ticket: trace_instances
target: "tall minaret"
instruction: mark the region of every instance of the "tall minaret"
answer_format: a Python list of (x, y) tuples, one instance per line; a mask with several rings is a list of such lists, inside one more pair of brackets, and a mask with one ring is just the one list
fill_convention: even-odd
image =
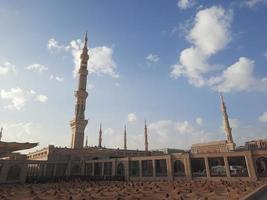
[(127, 135), (126, 124), (124, 127), (124, 150), (127, 150)]
[(145, 151), (148, 151), (148, 141), (147, 128), (146, 119), (145, 122), (145, 126), (144, 130), (145, 142)]
[(235, 143), (233, 142), (232, 133), (232, 127), (231, 129), (229, 121), (226, 107), (223, 96), (221, 95), (223, 94), (220, 95), (221, 99), (221, 111), (223, 115), (223, 123), (224, 129), (227, 139), (227, 145), (228, 143), (229, 150), (234, 150), (235, 148)]
[(100, 122), (99, 136), (99, 142), (98, 147), (102, 147), (102, 125)]
[(75, 115), (73, 119), (70, 123), (70, 125), (72, 129), (72, 133), (71, 148), (77, 149), (82, 148), (83, 148), (84, 138), (84, 131), (88, 121), (85, 117), (84, 112), (85, 114), (86, 100), (88, 94), (86, 90), (87, 80), (88, 71), (87, 68), (87, 63), (89, 59), (87, 44), (87, 40), (88, 40), (87, 36), (87, 32), (86, 31), (84, 42), (84, 46), (82, 50), (82, 52), (80, 56), (81, 62), (79, 71), (78, 84), (78, 89), (75, 93), (76, 100), (75, 111)]

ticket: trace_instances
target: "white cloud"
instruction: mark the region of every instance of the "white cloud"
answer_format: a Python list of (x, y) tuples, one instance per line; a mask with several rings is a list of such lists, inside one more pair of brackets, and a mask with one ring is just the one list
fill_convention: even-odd
[[(259, 78), (254, 77), (253, 73), (254, 67), (254, 61), (244, 57), (240, 57), (239, 60), (222, 71), (218, 65), (210, 65), (208, 61), (210, 57), (226, 47), (231, 40), (231, 33), (230, 26), (232, 22), (232, 18), (233, 14), (232, 11), (226, 11), (220, 7), (215, 6), (199, 11), (196, 15), (193, 26), (189, 32), (186, 38), (193, 46), (183, 50), (180, 54), (179, 62), (171, 67), (172, 68), (170, 76), (176, 79), (182, 76), (187, 77), (189, 83), (197, 87), (209, 86), (215, 90), (222, 92), (244, 91), (253, 90), (267, 92), (267, 77)], [(216, 75), (214, 74), (216, 71), (220, 71)]]
[(151, 62), (158, 62), (159, 60), (159, 56), (155, 54), (151, 54), (150, 52), (150, 54), (146, 56), (146, 60), (150, 61)]
[(52, 52), (61, 51), (61, 50), (65, 50), (65, 49), (64, 45), (59, 45), (58, 41), (57, 41), (53, 38), (52, 38), (48, 40), (47, 48)]
[(151, 122), (148, 126), (149, 131), (154, 132), (155, 132), (159, 135), (164, 137), (168, 135), (171, 124), (172, 126), (172, 121), (170, 120), (162, 120), (152, 123)]
[(187, 121), (182, 121), (184, 122), (178, 122), (175, 124), (175, 128), (178, 133), (181, 134), (189, 134), (194, 132), (195, 131), (193, 126)]
[(199, 117), (196, 118), (196, 123), (199, 125), (203, 125), (203, 118)]
[(254, 61), (250, 60), (249, 59), (244, 57), (240, 57), (238, 61), (223, 71), (221, 76), (214, 77), (209, 80), (209, 84), (211, 85), (217, 90), (221, 92), (238, 91), (242, 91), (251, 88), (252, 84), (254, 83), (253, 76)]
[(12, 72), (16, 72), (15, 71), (16, 66), (15, 65), (8, 62), (4, 62), (1, 66), (0, 64), (0, 75), (5, 75), (12, 71)]
[(264, 56), (267, 60), (267, 50), (264, 54)]
[(36, 100), (43, 103), (47, 101), (48, 98), (46, 97), (48, 96), (42, 95), (41, 94), (36, 96)]
[(76, 77), (80, 66), (80, 58), (81, 50), (83, 46), (83, 44), (81, 40), (79, 39), (77, 40), (72, 40), (69, 45), (68, 45), (66, 49), (71, 52), (73, 58), (72, 59), (74, 63), (74, 65), (73, 76)]
[(177, 5), (180, 9), (186, 9), (194, 5), (195, 1), (194, 3), (194, 0), (178, 0)]
[(244, 3), (249, 7), (252, 8), (259, 4), (267, 4), (267, 0), (248, 0)]
[(3, 140), (8, 141), (18, 141), (29, 142), (29, 140), (28, 140), (32, 134), (32, 122), (20, 122), (18, 123), (4, 123), (3, 125), (4, 131), (3, 136)]
[(113, 136), (114, 134), (114, 130), (112, 128), (108, 128), (103, 131), (103, 133), (105, 134), (105, 138), (107, 136)]
[(225, 11), (222, 7), (213, 6), (213, 7), (202, 10), (197, 13), (195, 19), (193, 28), (191, 29), (187, 38), (191, 43), (195, 45), (195, 47), (199, 49), (203, 54), (208, 56), (214, 54), (225, 47), (231, 39), (230, 24), (231, 26), (233, 12), (229, 11)]
[(193, 27), (189, 32), (187, 36), (187, 40), (193, 45), (186, 49), (181, 52), (179, 62), (172, 66), (172, 70), (170, 75), (175, 78), (179, 78), (181, 76), (185, 76), (189, 79), (189, 83), (201, 88), (205, 83), (203, 75), (211, 71), (216, 70), (216, 67), (208, 65), (208, 58), (212, 55), (225, 48), (231, 39), (231, 34), (230, 27), (232, 20), (232, 11), (225, 11), (222, 7), (213, 6), (213, 7), (201, 10), (196, 14)]
[(129, 113), (128, 116), (128, 122), (133, 122), (137, 120), (137, 118), (136, 114), (132, 113)]
[(267, 78), (264, 78), (260, 79), (256, 77), (255, 78), (253, 74), (254, 68), (254, 61), (249, 59), (245, 57), (240, 57), (238, 61), (224, 70), (221, 75), (210, 78), (207, 82), (207, 84), (211, 86), (216, 90), (222, 92), (243, 91), (253, 90), (267, 92)]
[(34, 90), (25, 91), (22, 89), (18, 87), (16, 88), (12, 88), (8, 91), (2, 89), (0, 95), (2, 99), (5, 99), (11, 101), (11, 103), (6, 107), (10, 109), (15, 109), (20, 110), (25, 106), (26, 102), (27, 102), (34, 98), (38, 96)]
[(267, 112), (265, 112), (260, 116), (259, 116), (258, 120), (259, 118), (259, 121), (263, 122), (267, 122)]
[[(94, 48), (89, 48), (89, 53), (88, 70), (90, 74), (104, 75), (108, 75), (114, 78), (119, 78), (119, 74), (116, 71), (117, 65), (114, 60), (113, 57), (113, 50), (111, 47), (103, 46), (99, 46)], [(67, 45), (66, 46), (62, 45), (58, 45), (60, 44), (53, 38), (48, 41), (48, 49), (52, 51), (55, 50), (60, 51), (69, 52), (72, 54), (74, 65), (73, 75), (76, 76), (80, 66), (80, 57), (81, 51), (84, 45), (81, 39), (73, 40)]]
[(109, 47), (105, 46), (100, 46), (102, 47), (96, 47), (89, 50), (89, 54), (90, 58), (88, 64), (88, 69), (89, 73), (92, 73), (100, 75), (108, 75), (114, 78), (119, 78), (119, 75), (115, 72), (117, 67), (117, 66), (114, 60), (113, 59), (113, 49)]
[(64, 80), (64, 78), (57, 76), (56, 75), (55, 80), (59, 82), (63, 82)]
[[(102, 145), (105, 147), (114, 148), (123, 147), (123, 132), (119, 133), (117, 131), (116, 133), (114, 129), (110, 127), (103, 130), (103, 134), (102, 139), (103, 137)], [(94, 136), (91, 137), (95, 137), (92, 139), (97, 142), (95, 143), (98, 143), (98, 134)], [(129, 138), (131, 136), (128, 136), (128, 140)], [(129, 142), (128, 145), (129, 147)]]
[(64, 80), (64, 78), (63, 77), (55, 76), (52, 74), (49, 76), (49, 80), (53, 80), (53, 79), (59, 82), (63, 82)]
[(229, 122), (232, 129), (237, 129), (239, 126), (239, 120), (235, 118), (229, 118)]
[(171, 148), (190, 149), (191, 144), (196, 143), (207, 141), (208, 139), (212, 138), (212, 134), (204, 130), (200, 130), (193, 126), (190, 122), (186, 121), (179, 121), (175, 122), (171, 120), (159, 120), (148, 125), (149, 141), (150, 148), (162, 148), (166, 147)]
[(1, 97), (2, 99), (6, 99), (11, 101), (11, 104), (8, 105), (8, 108), (14, 108), (18, 110), (20, 110), (31, 97), (34, 96), (35, 92), (31, 90), (32, 91), (24, 91), (20, 88), (11, 88), (10, 91), (5, 91), (3, 88), (1, 91)]
[(40, 72), (48, 70), (49, 69), (45, 66), (40, 64), (33, 64), (26, 67), (27, 70), (39, 71)]
[(92, 84), (88, 84), (88, 86), (87, 84), (88, 90), (93, 90), (95, 87), (96, 86)]

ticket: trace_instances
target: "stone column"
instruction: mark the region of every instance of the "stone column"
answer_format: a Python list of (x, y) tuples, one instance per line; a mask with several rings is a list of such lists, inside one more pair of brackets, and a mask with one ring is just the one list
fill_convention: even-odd
[(27, 175), (27, 164), (23, 162), (23, 164), (21, 166), (20, 178), (20, 182), (21, 184), (25, 183)]
[(257, 177), (254, 164), (251, 151), (247, 152), (245, 155), (245, 159), (247, 167), (249, 177), (255, 180), (257, 179)]
[(47, 163), (43, 164), (44, 166), (43, 172), (43, 176), (47, 176), (46, 171), (47, 173)]
[(224, 163), (227, 177), (230, 178), (231, 176), (230, 171), (229, 164), (227, 156), (224, 156)]
[(143, 176), (142, 173), (142, 160), (139, 160), (139, 176), (142, 177)]
[(95, 162), (92, 162), (92, 176), (95, 176)]
[(187, 154), (184, 160), (185, 172), (186, 177), (190, 179), (192, 179), (192, 174), (191, 167), (190, 158), (189, 154)]
[(82, 161), (81, 166), (81, 175), (84, 176), (85, 174), (85, 163), (86, 162)]
[(29, 164), (28, 169), (28, 175), (31, 176), (32, 176), (32, 164)]
[(112, 162), (112, 176), (115, 176), (116, 174), (116, 163), (114, 159)]
[(0, 183), (5, 183), (7, 178), (8, 171), (9, 163), (8, 161), (4, 161), (3, 164), (0, 176)]
[(156, 177), (156, 171), (155, 160), (153, 158), (152, 162), (153, 172), (153, 177)]
[(204, 157), (205, 162), (206, 174), (208, 178), (212, 177), (210, 175), (210, 171), (209, 167), (208, 158), (206, 157)]
[(101, 162), (102, 164), (101, 163), (102, 168), (101, 172), (102, 170), (102, 174), (100, 175), (104, 176), (104, 163), (106, 162)]
[(66, 176), (70, 176), (71, 174), (71, 161), (68, 161), (66, 172)]
[(168, 155), (166, 159), (167, 169), (168, 180), (172, 181), (174, 176), (173, 175), (172, 162), (171, 155)]
[(57, 163), (54, 163), (54, 168), (53, 175), (54, 177), (58, 175), (56, 174), (57, 172)]
[(43, 171), (42, 167), (42, 163), (39, 163), (38, 166), (38, 177), (42, 176), (42, 169)]
[(125, 169), (125, 179), (128, 180), (129, 180), (129, 157), (127, 157), (127, 160), (123, 161)]

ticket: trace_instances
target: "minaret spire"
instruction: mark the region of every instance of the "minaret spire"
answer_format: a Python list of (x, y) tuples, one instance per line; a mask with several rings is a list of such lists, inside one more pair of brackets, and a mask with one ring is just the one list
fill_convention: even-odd
[(89, 59), (88, 51), (87, 46), (87, 40), (88, 40), (87, 36), (87, 32), (86, 31), (84, 42), (84, 46), (82, 52), (80, 56), (81, 61), (80, 66), (78, 73), (78, 88), (75, 92), (76, 101), (75, 110), (75, 114), (73, 120), (71, 120), (70, 125), (72, 129), (72, 133), (71, 148), (80, 149), (78, 148), (83, 148), (84, 140), (84, 131), (88, 121), (85, 117), (86, 97), (87, 99), (88, 94), (86, 90), (87, 80), (88, 71), (87, 68), (87, 63)]
[(148, 151), (148, 141), (147, 128), (146, 119), (145, 122), (145, 126), (144, 130), (145, 142), (145, 151)]
[(124, 125), (124, 150), (127, 150), (127, 134), (126, 125)]
[(84, 39), (84, 48), (87, 48), (88, 37), (87, 34), (88, 31), (86, 31)]
[(99, 136), (99, 142), (98, 147), (102, 147), (102, 123), (100, 123)]
[(230, 126), (229, 120), (226, 107), (224, 100), (224, 98), (222, 94), (220, 94), (221, 102), (221, 111), (223, 115), (223, 124), (225, 133), (227, 138), (227, 144), (228, 142), (229, 146), (233, 146), (229, 149), (233, 150), (235, 147), (235, 145), (233, 141), (232, 134), (232, 128)]

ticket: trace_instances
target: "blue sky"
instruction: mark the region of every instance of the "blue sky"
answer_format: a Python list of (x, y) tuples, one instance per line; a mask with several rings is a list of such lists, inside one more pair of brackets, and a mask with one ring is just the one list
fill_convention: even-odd
[(90, 118), (86, 130), (90, 145), (97, 145), (98, 129), (101, 121), (104, 129), (103, 144), (108, 147), (123, 147), (123, 126), (127, 123), (128, 135), (128, 147), (134, 149), (144, 149), (143, 131), (145, 118), (148, 122), (149, 132), (149, 145), (151, 149), (170, 147), (177, 148), (187, 148), (193, 143), (224, 139), (221, 120), (219, 92), (223, 92), (231, 121), (235, 142), (240, 145), (245, 141), (257, 138), (266, 138), (267, 128), (267, 40), (266, 36), (267, 26), (267, 0), (227, 1), (153, 0), (154, 1), (131, 0), (49, 1), (10, 1), (0, 1), (0, 113), (0, 126), (4, 127), (3, 140), (40, 142), (39, 148), (52, 144), (59, 146), (69, 146), (71, 135), (69, 123), (74, 113), (74, 91), (77, 85), (77, 80), (74, 75), (85, 30), (88, 30), (90, 54), (88, 85), (89, 95), (87, 100), (86, 117)]

